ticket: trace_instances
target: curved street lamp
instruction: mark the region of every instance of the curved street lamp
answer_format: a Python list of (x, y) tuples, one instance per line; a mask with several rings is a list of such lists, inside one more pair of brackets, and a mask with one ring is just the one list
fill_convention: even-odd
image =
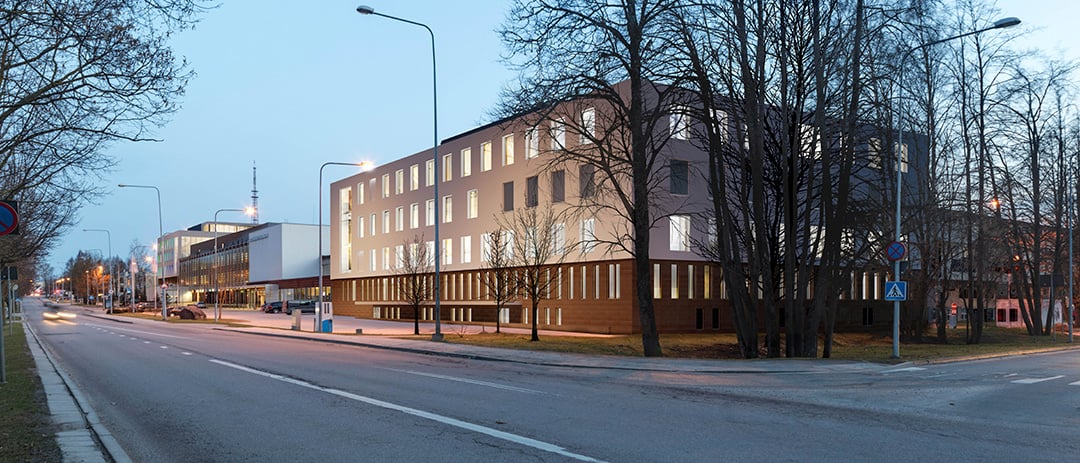
[(322, 217), (322, 208), (323, 200), (322, 196), (323, 170), (326, 166), (332, 165), (347, 166), (355, 166), (364, 169), (370, 168), (371, 163), (364, 161), (358, 163), (340, 162), (326, 162), (321, 165), (319, 171), (318, 198), (318, 227), (317, 231), (318, 237), (318, 253), (317, 266), (318, 280), (317, 295), (318, 305), (316, 308), (316, 325), (312, 331), (319, 333), (322, 329), (323, 283), (323, 270), (322, 265), (323, 247), (322, 230), (323, 226)]
[[(904, 148), (903, 135), (902, 113), (903, 107), (901, 98), (895, 98), (893, 103), (897, 105), (896, 112), (897, 117), (896, 176), (895, 231), (895, 242), (901, 243), (901, 217), (902, 165)], [(1021, 20), (1015, 17), (1007, 17), (995, 21), (991, 26), (957, 35), (924, 43), (906, 50), (901, 58), (900, 63), (898, 80), (900, 84), (899, 91), (903, 90), (905, 66), (906, 61), (916, 51), (946, 42), (982, 33), (990, 30), (1011, 27), (1020, 24)], [(893, 347), (892, 358), (900, 359), (899, 346), (900, 301), (894, 301), (893, 322)], [(895, 281), (901, 281), (900, 259), (895, 259), (894, 264), (894, 275)]]
[(433, 145), (434, 185), (434, 213), (435, 217), (434, 236), (434, 304), (435, 332), (432, 336), (432, 341), (442, 341), (440, 305), (440, 282), (441, 250), (440, 229), (439, 224), (441, 220), (440, 209), (439, 184), (441, 180), (440, 169), (440, 162), (438, 152), (438, 128), (436, 54), (435, 49), (435, 37), (431, 28), (422, 23), (381, 13), (376, 12), (373, 7), (362, 5), (356, 8), (357, 12), (363, 15), (373, 15), (421, 27), (427, 31), (430, 37), (432, 58), (433, 125)]
[(250, 216), (254, 214), (255, 209), (252, 207), (247, 207), (243, 209), (228, 208), (217, 210), (214, 215), (214, 250), (212, 256), (213, 261), (212, 265), (214, 282), (215, 316), (214, 322), (218, 323), (220, 319), (220, 312), (219, 281), (218, 274), (219, 258), (218, 241), (219, 231), (218, 214), (222, 212), (240, 212)]
[[(160, 190), (156, 186), (148, 185), (118, 184), (119, 188), (134, 188), (153, 189), (156, 193), (158, 210), (159, 228), (159, 234), (157, 240), (157, 255), (161, 255), (164, 252), (163, 243), (162, 211)], [(159, 281), (156, 285), (161, 303), (163, 320), (168, 320), (167, 305), (167, 294), (164, 287), (164, 271), (162, 259), (157, 259), (158, 268), (157, 275)]]

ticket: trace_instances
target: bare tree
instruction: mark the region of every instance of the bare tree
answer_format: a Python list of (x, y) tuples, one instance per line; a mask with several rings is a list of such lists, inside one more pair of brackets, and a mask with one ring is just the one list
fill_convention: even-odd
[(431, 280), (434, 269), (433, 258), (422, 235), (416, 235), (410, 240), (405, 240), (401, 246), (395, 267), (395, 272), (399, 281), (399, 290), (400, 298), (412, 307), (414, 318), (414, 335), (420, 335), (419, 322), (421, 306), (426, 302), (433, 299), (433, 285)]
[(513, 269), (514, 261), (513, 232), (501, 227), (498, 229), (482, 235), (482, 258), (484, 269), (482, 282), (495, 305), (496, 334), (501, 332), (501, 323), (504, 306), (518, 295), (518, 280), (515, 269)]
[(177, 102), (191, 73), (167, 46), (172, 33), (192, 26), (198, 14), (208, 6), (207, 0), (123, 0), (42, 2), (34, 0), (13, 0), (0, 4), (0, 173), (0, 198), (21, 200), (25, 224), (33, 231), (19, 247), (23, 256), (43, 252), (75, 222), (77, 207), (99, 196), (103, 190), (94, 182), (115, 163), (102, 150), (116, 141), (148, 141), (150, 132), (178, 108)]
[(549, 207), (532, 206), (516, 209), (507, 220), (506, 227), (513, 232), (516, 239), (512, 242), (514, 267), (519, 270), (515, 273), (518, 287), (524, 298), (530, 301), (531, 341), (539, 341), (538, 332), (538, 307), (541, 301), (549, 297), (551, 288), (556, 283), (551, 274), (553, 267), (556, 271), (567, 255), (567, 250), (554, 211)]

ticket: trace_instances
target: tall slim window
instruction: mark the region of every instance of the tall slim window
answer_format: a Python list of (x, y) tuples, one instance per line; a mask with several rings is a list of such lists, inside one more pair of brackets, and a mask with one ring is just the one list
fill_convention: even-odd
[(461, 250), (461, 263), (466, 264), (471, 263), (471, 236), (467, 235), (460, 238)]
[(391, 249), (388, 247), (382, 247), (382, 263), (383, 261), (382, 270), (390, 270), (391, 256)]
[(404, 206), (398, 206), (395, 210), (395, 231), (402, 231), (404, 228)]
[(370, 216), (370, 235), (374, 237), (375, 235), (376, 237), (377, 226), (376, 219), (377, 217), (375, 213), (371, 213)]
[(435, 223), (435, 204), (434, 199), (428, 199), (425, 204), (426, 208), (426, 217), (425, 226), (433, 226)]
[(556, 170), (552, 171), (551, 178), (552, 202), (557, 203), (565, 201), (565, 170)]
[(684, 160), (671, 160), (669, 164), (670, 168), (669, 178), (670, 182), (670, 191), (672, 194), (683, 195), (688, 195), (688, 162)]
[(365, 202), (365, 183), (361, 182), (357, 184), (358, 194), (358, 203), (362, 206)]
[(389, 210), (384, 210), (382, 214), (383, 232), (385, 234), (390, 232), (391, 228), (391, 218)]
[(410, 228), (415, 229), (419, 227), (419, 203), (412, 203), (410, 206)]
[(475, 219), (478, 215), (478, 190), (474, 189), (467, 192), (467, 219)]
[(553, 257), (557, 259), (565, 253), (565, 223), (557, 223), (552, 225), (553, 229), (552, 246)]
[(481, 156), (481, 172), (485, 172), (491, 170), (492, 166), (492, 145), (490, 141), (482, 143), (480, 146)]
[(669, 250), (674, 251), (689, 251), (690, 243), (690, 216), (674, 215), (669, 217)]
[(537, 134), (537, 130), (534, 128), (526, 132), (526, 158), (529, 159), (537, 157), (539, 153), (539, 140)]
[(404, 169), (399, 169), (395, 171), (395, 184), (394, 188), (397, 195), (402, 194), (404, 190)]
[(581, 164), (579, 167), (579, 194), (581, 198), (586, 199), (592, 198), (595, 193), (595, 181), (594, 177), (595, 171), (595, 166), (588, 164)]
[(452, 195), (448, 195), (443, 197), (443, 223), (448, 223), (452, 222)]
[(369, 256), (369, 270), (373, 272), (377, 270), (377, 255), (375, 249), (371, 249)]
[(653, 264), (653, 286), (653, 295), (654, 299), (658, 299), (662, 298), (661, 275), (661, 269), (660, 264)]
[(400, 244), (395, 246), (394, 257), (395, 264), (395, 268), (401, 269), (404, 265), (405, 261), (404, 245)]
[(492, 255), (492, 238), (491, 234), (486, 232), (481, 234), (481, 258), (483, 263), (487, 263), (491, 261)]
[(358, 232), (358, 238), (364, 238), (366, 231), (365, 217), (362, 215), (358, 215), (358, 227), (357, 225)]
[(688, 140), (690, 134), (689, 117), (686, 113), (688, 108), (677, 106), (672, 108), (669, 118), (669, 123), (672, 139)]
[(418, 190), (420, 184), (419, 169), (418, 164), (414, 164), (410, 166), (410, 191)]
[(538, 204), (538, 176), (532, 176), (526, 178), (526, 207), (536, 207)]
[(671, 267), (670, 281), (671, 289), (671, 299), (678, 299), (680, 296), (679, 290), (678, 275), (678, 264), (672, 264)]
[(582, 117), (581, 124), (582, 129), (580, 135), (580, 143), (585, 144), (591, 143), (596, 136), (596, 116), (594, 108), (587, 108), (582, 112), (581, 117)]
[(460, 177), (466, 177), (471, 175), (471, 148), (463, 148), (460, 153), (461, 164), (460, 173), (461, 171)]
[(565, 133), (566, 131), (564, 119), (559, 118), (551, 122), (550, 132), (551, 142), (551, 150), (560, 150), (565, 148)]
[(391, 174), (387, 173), (382, 175), (382, 197), (387, 199), (390, 195), (390, 175)]
[(514, 164), (514, 138), (513, 134), (502, 137), (502, 166), (508, 166)]
[(448, 182), (452, 180), (452, 154), (445, 154), (443, 157), (442, 170), (443, 168), (443, 182)]
[(448, 265), (452, 264), (453, 248), (453, 238), (442, 238), (441, 250), (442, 254), (440, 264), (444, 265)]
[(430, 186), (434, 185), (435, 179), (435, 159), (430, 159), (426, 161), (426, 181), (425, 185)]
[(512, 211), (514, 208), (514, 188), (512, 180), (511, 182), (505, 182), (503, 185), (503, 211)]

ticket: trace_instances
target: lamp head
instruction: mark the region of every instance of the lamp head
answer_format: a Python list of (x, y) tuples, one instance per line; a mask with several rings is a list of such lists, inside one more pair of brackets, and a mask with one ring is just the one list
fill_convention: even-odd
[(361, 5), (356, 8), (357, 12), (361, 14), (366, 15), (374, 14), (375, 12), (374, 8), (371, 7), (366, 5)]
[(993, 24), (994, 29), (1001, 28), (1005, 28), (1015, 26), (1021, 23), (1021, 19), (1014, 17), (1008, 17), (997, 20)]

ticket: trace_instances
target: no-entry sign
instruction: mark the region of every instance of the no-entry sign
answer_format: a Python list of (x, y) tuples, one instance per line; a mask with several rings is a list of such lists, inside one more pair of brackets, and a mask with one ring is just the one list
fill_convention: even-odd
[(0, 235), (18, 234), (19, 230), (19, 222), (17, 202), (13, 201), (0, 201)]

